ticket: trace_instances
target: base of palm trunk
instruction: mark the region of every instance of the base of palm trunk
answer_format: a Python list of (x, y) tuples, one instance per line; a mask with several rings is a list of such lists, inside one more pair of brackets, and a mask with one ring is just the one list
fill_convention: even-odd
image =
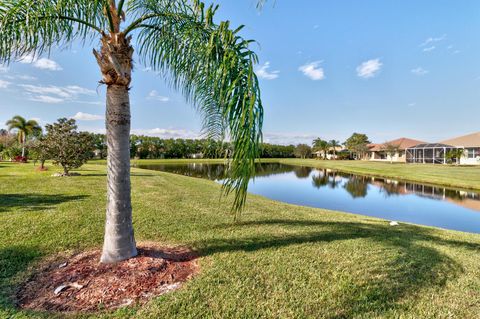
[(135, 244), (134, 244), (122, 249), (109, 249), (107, 246), (103, 251), (100, 260), (101, 263), (115, 263), (123, 261), (131, 258), (137, 256), (138, 252)]

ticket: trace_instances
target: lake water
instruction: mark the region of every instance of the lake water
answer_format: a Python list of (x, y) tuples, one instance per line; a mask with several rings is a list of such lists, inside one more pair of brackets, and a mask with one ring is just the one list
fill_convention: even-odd
[[(445, 188), (375, 177), (369, 177), (330, 170), (280, 164), (257, 164), (257, 173), (255, 179), (250, 181), (249, 192), (267, 197), (276, 200), (299, 205), (342, 211), (387, 219), (469, 232), (480, 233), (480, 194), (474, 191)], [(224, 177), (225, 166), (221, 164), (193, 164), (143, 165), (137, 167), (220, 181)]]

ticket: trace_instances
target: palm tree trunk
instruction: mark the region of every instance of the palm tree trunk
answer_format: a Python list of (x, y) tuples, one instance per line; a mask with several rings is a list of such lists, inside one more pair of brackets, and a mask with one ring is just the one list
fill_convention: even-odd
[(106, 219), (104, 244), (101, 259), (101, 263), (113, 263), (133, 257), (137, 255), (132, 222), (131, 192), (130, 177), (130, 104), (128, 90), (127, 86), (119, 85), (108, 85), (107, 90), (106, 124), (107, 136), (107, 179), (108, 183)]
[(22, 158), (26, 157), (25, 156), (25, 146), (26, 138), (26, 134), (22, 134)]

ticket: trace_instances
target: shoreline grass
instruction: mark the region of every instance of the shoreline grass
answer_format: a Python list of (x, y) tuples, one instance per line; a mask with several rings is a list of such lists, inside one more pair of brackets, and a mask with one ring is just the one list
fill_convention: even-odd
[[(447, 317), (472, 318), (480, 314), (480, 235), (405, 224), (395, 227), (380, 219), (286, 204), (249, 194), (247, 207), (240, 223), (233, 225), (229, 199), (219, 199), (221, 186), (211, 181), (147, 170), (132, 168), (132, 197), (137, 241), (153, 241), (166, 244), (188, 245), (199, 251), (201, 273), (178, 291), (156, 298), (141, 308), (126, 308), (110, 313), (86, 315), (80, 317), (130, 318), (341, 318), (430, 318)], [(86, 165), (79, 171), (83, 176), (62, 178), (50, 176), (58, 169), (50, 167), (48, 172), (34, 172), (32, 164), (14, 164), (0, 163), (0, 318), (46, 318), (51, 315), (21, 311), (15, 308), (11, 296), (17, 284), (27, 276), (35, 265), (52, 256), (102, 246), (107, 169), (102, 165)]]

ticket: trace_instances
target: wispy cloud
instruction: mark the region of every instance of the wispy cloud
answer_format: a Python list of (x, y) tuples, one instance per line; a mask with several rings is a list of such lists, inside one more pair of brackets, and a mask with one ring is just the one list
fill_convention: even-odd
[(75, 85), (65, 86), (54, 86), (52, 85), (48, 86), (25, 84), (20, 84), (20, 88), (21, 86), (31, 101), (41, 102), (46, 103), (59, 103), (67, 101), (72, 101), (76, 100), (80, 96), (88, 95), (90, 96), (95, 94), (95, 91)]
[(32, 55), (27, 55), (23, 57), (17, 62), (28, 64), (32, 64), (35, 67), (40, 69), (54, 71), (60, 71), (64, 69), (58, 64), (58, 63), (53, 60), (46, 58), (38, 58)]
[(83, 121), (92, 121), (103, 120), (104, 118), (105, 117), (101, 115), (89, 114), (90, 113), (77, 112), (72, 118), (76, 120)]
[(416, 102), (412, 102), (408, 104), (409, 107), (413, 107), (416, 106)]
[(43, 95), (37, 95), (29, 97), (30, 102), (31, 101), (45, 103), (52, 104), (56, 104), (64, 102), (65, 100), (61, 98)]
[(7, 66), (0, 64), (0, 73), (7, 73), (9, 69)]
[(136, 135), (140, 135), (155, 136), (163, 138), (186, 138), (193, 139), (200, 138), (200, 135), (192, 131), (181, 129), (176, 129), (155, 128), (151, 129), (131, 129), (131, 133)]
[(422, 67), (418, 67), (411, 70), (412, 71), (410, 72), (414, 74), (414, 75), (421, 76), (425, 75), (429, 73), (429, 71), (422, 68)]
[(431, 37), (427, 38), (422, 44), (419, 45), (422, 47), (426, 46), (431, 45), (434, 43), (442, 41), (446, 39), (447, 37), (447, 35), (445, 34), (439, 37)]
[(266, 61), (265, 64), (256, 69), (255, 72), (259, 78), (265, 79), (268, 80), (273, 80), (278, 78), (279, 76), (280, 71), (277, 70), (269, 72), (268, 70), (270, 67), (270, 62)]
[(11, 82), (3, 80), (0, 79), (0, 89), (4, 89), (8, 87), (11, 83)]
[(299, 67), (299, 71), (300, 71), (306, 76), (312, 80), (316, 81), (325, 79), (325, 74), (324, 69), (320, 66), (323, 61), (313, 61), (315, 62), (308, 63)]
[(436, 49), (436, 47), (434, 46), (431, 46), (423, 48), (423, 52), (430, 52)]
[(153, 100), (163, 102), (167, 102), (171, 99), (169, 97), (163, 96), (159, 94), (156, 90), (151, 90), (147, 97), (148, 100)]
[(372, 59), (364, 62), (359, 65), (356, 69), (357, 73), (357, 76), (361, 77), (366, 79), (375, 77), (380, 71), (383, 64), (378, 57), (377, 59)]

